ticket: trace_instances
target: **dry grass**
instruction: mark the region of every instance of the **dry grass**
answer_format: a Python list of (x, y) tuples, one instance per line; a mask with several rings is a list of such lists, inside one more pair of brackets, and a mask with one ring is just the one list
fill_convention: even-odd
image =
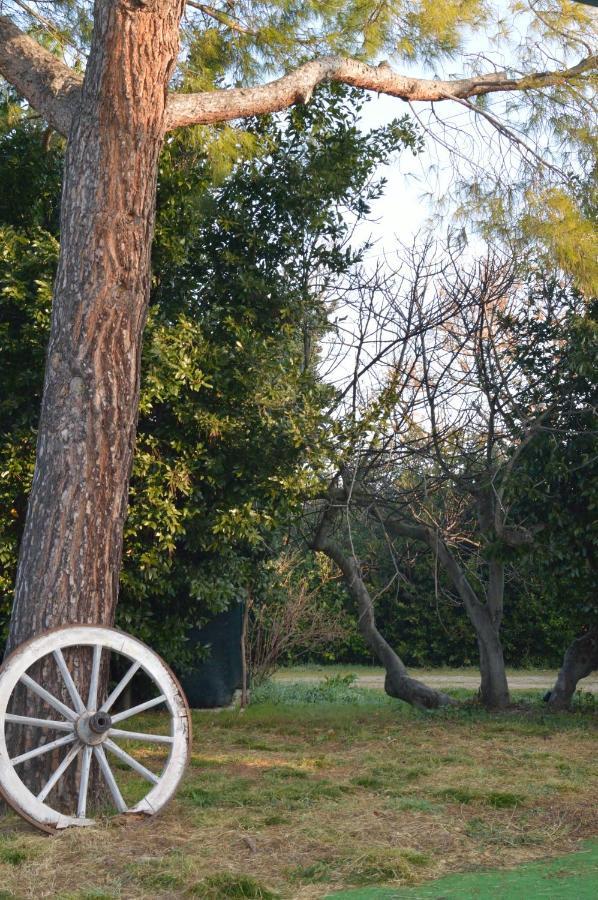
[(504, 866), (574, 850), (578, 839), (598, 833), (595, 757), (596, 720), (593, 712), (550, 718), (540, 709), (494, 717), (473, 709), (426, 715), (366, 698), (362, 705), (255, 706), (246, 711), (195, 715), (194, 759), (176, 801), (156, 819), (138, 822), (113, 820), (88, 830), (72, 831), (51, 839), (38, 834), (12, 816), (0, 823), (0, 898), (183, 898), (318, 898), (349, 885), (412, 883), (480, 865)]

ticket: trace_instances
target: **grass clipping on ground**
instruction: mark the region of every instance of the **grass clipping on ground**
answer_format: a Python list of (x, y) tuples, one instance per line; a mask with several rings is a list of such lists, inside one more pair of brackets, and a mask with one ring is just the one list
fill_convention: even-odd
[(493, 716), (474, 707), (420, 714), (373, 691), (357, 690), (341, 683), (330, 686), (268, 686), (248, 711), (194, 714), (194, 748), (191, 765), (175, 802), (152, 820), (128, 822), (118, 818), (48, 839), (11, 815), (0, 821), (0, 898), (182, 898), (316, 898), (349, 887), (413, 884), (480, 866), (508, 866), (573, 850), (580, 839), (597, 833), (595, 746), (597, 724), (595, 712), (590, 708), (571, 714), (551, 717), (538, 702), (527, 709)]

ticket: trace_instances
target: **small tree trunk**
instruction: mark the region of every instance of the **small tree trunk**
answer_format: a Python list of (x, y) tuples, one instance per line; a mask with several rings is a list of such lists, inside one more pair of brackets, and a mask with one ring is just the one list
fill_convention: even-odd
[(569, 708), (579, 680), (589, 675), (598, 668), (598, 626), (575, 638), (567, 650), (554, 687), (550, 693), (548, 701), (550, 708), (554, 710), (563, 710)]
[(486, 603), (480, 602), (462, 567), (438, 532), (419, 524), (404, 521), (391, 513), (384, 516), (377, 510), (378, 521), (393, 533), (426, 543), (440, 562), (461, 599), (468, 617), (475, 631), (479, 647), (481, 681), (480, 698), (483, 704), (489, 708), (500, 709), (507, 707), (510, 701), (500, 634), (500, 626), (502, 618), (504, 586), (504, 563), (492, 560), (489, 564), (488, 597)]
[[(500, 627), (502, 619), (504, 586), (504, 564), (499, 561), (490, 561), (489, 568), (487, 599), (485, 603), (480, 602), (464, 571), (444, 542), (436, 538), (435, 549), (440, 561), (462, 599), (467, 615), (475, 630), (479, 652), (481, 682), (479, 696), (483, 705), (489, 709), (503, 709), (509, 706), (510, 698), (502, 645), (500, 638)], [(427, 540), (432, 547), (432, 537)]]
[(249, 615), (253, 597), (251, 589), (248, 589), (246, 601), (244, 605), (241, 638), (241, 662), (242, 668), (241, 709), (245, 709), (248, 705), (249, 701), (248, 680), (248, 635)]
[(480, 657), (480, 671), (481, 675), (480, 700), (488, 709), (503, 709), (509, 705), (510, 699), (502, 645), (500, 638), (500, 629), (503, 612), (504, 588), (504, 563), (499, 560), (490, 560), (489, 567), (487, 601), (484, 606), (478, 603), (472, 618), (475, 625)]
[(484, 706), (490, 709), (503, 709), (509, 706), (510, 700), (509, 690), (505, 667), (502, 645), (496, 629), (491, 620), (489, 615), (485, 615), (485, 611), (479, 611), (476, 617), (476, 629), (479, 652), (481, 681), (480, 690), (480, 699)]
[(409, 676), (405, 665), (377, 629), (372, 599), (362, 578), (359, 564), (355, 557), (345, 554), (341, 546), (325, 534), (326, 523), (324, 519), (312, 544), (312, 549), (325, 553), (340, 568), (346, 586), (357, 607), (359, 630), (367, 645), (386, 671), (385, 690), (388, 695), (420, 708), (430, 709), (455, 704), (454, 700), (442, 692), (434, 690), (421, 682)]
[[(183, 8), (182, 0), (152, 0), (146, 4), (125, 0), (95, 0), (93, 36), (80, 105), (68, 137), (61, 211), (61, 249), (55, 287), (35, 471), (21, 547), (7, 651), (43, 629), (69, 623), (113, 624), (117, 597), (124, 525), (138, 411), (141, 342), (150, 290), (150, 254), (154, 223), (158, 158), (163, 141), (167, 85), (178, 53), (178, 30)], [(38, 703), (29, 697), (21, 713), (39, 715)], [(63, 685), (48, 669), (49, 689), (60, 694)]]

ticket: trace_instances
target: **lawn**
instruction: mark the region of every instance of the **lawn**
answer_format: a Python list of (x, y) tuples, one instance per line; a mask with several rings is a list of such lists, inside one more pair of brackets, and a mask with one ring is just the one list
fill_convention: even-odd
[(0, 821), (0, 898), (219, 898), (321, 898), (337, 891), (352, 891), (351, 897), (374, 896), (376, 886), (406, 887), (479, 867), (508, 867), (577, 850), (582, 840), (598, 834), (597, 785), (595, 755), (598, 720), (590, 700), (574, 713), (550, 717), (537, 697), (505, 715), (491, 716), (472, 705), (456, 710), (420, 713), (388, 699), (381, 692), (353, 688), (338, 678), (323, 685), (275, 683), (265, 688), (246, 712), (195, 713), (193, 759), (176, 801), (157, 818), (145, 821), (112, 820), (93, 828), (45, 838), (11, 815)]

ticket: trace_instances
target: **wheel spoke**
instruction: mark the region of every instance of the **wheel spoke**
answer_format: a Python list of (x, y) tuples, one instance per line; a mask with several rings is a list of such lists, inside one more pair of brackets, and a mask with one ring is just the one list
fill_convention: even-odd
[(73, 727), (71, 723), (59, 720), (42, 719), (38, 718), (7, 713), (4, 720), (9, 723), (48, 728), (60, 731), (73, 731)]
[(62, 652), (60, 648), (53, 651), (54, 658), (62, 676), (71, 699), (77, 712), (81, 715), (85, 710), (85, 706), (81, 698), (68, 668)]
[(126, 730), (111, 728), (108, 733), (109, 736), (122, 738), (132, 740), (144, 741), (158, 743), (166, 743), (171, 744), (174, 742), (174, 738), (170, 736), (146, 733), (134, 732), (130, 732)]
[(87, 709), (91, 711), (96, 711), (97, 707), (97, 697), (100, 669), (102, 646), (96, 644), (93, 648), (93, 657)]
[(89, 778), (91, 760), (93, 749), (91, 745), (86, 745), (84, 748), (81, 768), (78, 799), (77, 816), (85, 819), (87, 806), (87, 798)]
[(49, 705), (58, 711), (67, 719), (74, 722), (77, 718), (76, 713), (55, 697), (28, 675), (26, 673), (21, 676), (20, 681), (24, 683), (29, 689), (35, 693)]
[(112, 722), (116, 723), (145, 711), (166, 701), (166, 696), (162, 694), (157, 697), (124, 711), (119, 713), (112, 717)]
[(72, 747), (47, 783), (37, 797), (39, 801), (43, 802), (68, 768), (79, 752), (82, 746), (80, 742), (77, 742), (74, 747)]
[(72, 742), (76, 739), (76, 735), (72, 733), (66, 736), (47, 743), (24, 753), (10, 760), (11, 764), (15, 766), (27, 760), (41, 755)]
[(127, 764), (147, 780), (155, 784), (160, 780), (157, 776), (127, 753), (110, 739), (105, 739), (104, 746), (108, 749), (116, 756)]
[(107, 785), (113, 798), (115, 805), (119, 812), (125, 812), (127, 807), (113, 775), (108, 762), (104, 751), (102, 745), (98, 745), (93, 748), (97, 760)]
[(140, 662), (134, 662), (125, 675), (117, 685), (101, 707), (101, 711), (108, 712), (109, 710), (136, 673), (141, 667)]

